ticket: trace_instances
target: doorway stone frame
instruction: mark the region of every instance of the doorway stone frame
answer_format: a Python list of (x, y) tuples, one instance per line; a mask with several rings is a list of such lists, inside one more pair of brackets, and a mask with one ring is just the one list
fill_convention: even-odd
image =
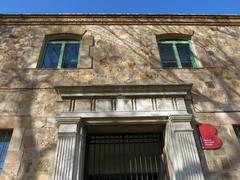
[[(85, 138), (86, 134), (85, 126), (100, 125), (115, 125), (144, 124), (166, 124), (164, 149), (166, 158), (168, 175), (171, 180), (204, 180), (204, 177), (199, 156), (198, 153), (192, 127), (191, 128), (192, 115), (187, 112), (187, 110), (171, 110), (173, 111), (131, 112), (63, 112), (57, 119), (59, 126), (57, 147), (53, 177), (54, 180), (83, 180), (84, 174), (84, 158)], [(97, 86), (61, 87), (56, 87), (56, 90), (61, 100), (67, 97), (92, 96), (114, 96), (127, 96), (128, 94), (133, 95), (146, 96), (150, 95), (167, 96), (177, 96), (185, 98), (188, 96), (191, 90), (192, 84), (183, 84), (179, 85), (141, 85), (119, 86)]]

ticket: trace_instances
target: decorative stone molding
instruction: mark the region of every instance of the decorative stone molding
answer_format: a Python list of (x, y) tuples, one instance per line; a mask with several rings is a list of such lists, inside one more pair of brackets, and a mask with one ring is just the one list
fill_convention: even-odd
[(179, 98), (171, 97), (163, 97), (155, 95), (154, 96), (146, 97), (127, 97), (117, 96), (117, 95), (114, 97), (102, 97), (96, 98), (98, 97), (87, 98), (87, 99), (83, 97), (67, 99), (63, 100), (64, 108), (64, 112), (129, 112), (133, 111), (137, 112), (156, 111), (172, 111), (176, 110), (181, 111), (186, 111), (186, 105), (185, 107), (184, 97), (177, 97)]
[(107, 97), (116, 96), (123, 96), (121, 97), (132, 96), (137, 97), (152, 96), (156, 95), (161, 96), (169, 96), (167, 97), (175, 96), (179, 96), (184, 97), (191, 91), (192, 85), (193, 84), (166, 84), (156, 85), (146, 84), (144, 85), (113, 85), (81, 86), (56, 86), (55, 89), (59, 95), (61, 100), (62, 99), (72, 97), (98, 97), (109, 96)]
[(172, 122), (190, 122), (192, 119), (192, 115), (191, 114), (188, 114), (184, 115), (180, 115), (182, 116), (176, 115), (171, 115), (169, 116), (169, 120)]
[(231, 26), (240, 26), (240, 15), (182, 15), (160, 14), (40, 14), (42, 15), (36, 14), (2, 14), (0, 17), (0, 24), (3, 25), (88, 25), (86, 24), (93, 25), (145, 25), (143, 24), (150, 25), (193, 25), (216, 26), (222, 26), (226, 25)]

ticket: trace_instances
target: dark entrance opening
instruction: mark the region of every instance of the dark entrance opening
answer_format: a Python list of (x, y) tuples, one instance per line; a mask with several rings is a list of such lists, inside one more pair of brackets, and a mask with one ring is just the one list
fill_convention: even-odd
[(163, 133), (146, 133), (142, 134), (138, 133), (132, 133), (130, 134), (104, 134), (99, 135), (89, 134), (87, 135), (86, 144), (85, 174), (85, 180), (160, 180), (164, 179), (165, 175), (165, 170), (163, 162)]

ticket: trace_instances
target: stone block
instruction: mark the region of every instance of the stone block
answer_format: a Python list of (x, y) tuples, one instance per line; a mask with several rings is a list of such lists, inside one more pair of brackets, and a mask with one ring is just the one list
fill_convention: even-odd
[(34, 148), (36, 145), (36, 141), (34, 136), (24, 136), (23, 142), (24, 146), (24, 148)]
[(57, 127), (57, 122), (55, 117), (47, 117), (46, 120), (46, 126), (44, 127), (49, 128), (53, 128)]
[(13, 163), (14, 162), (8, 163), (4, 163), (3, 174), (9, 175), (13, 176), (11, 175), (17, 175), (18, 172), (20, 168), (20, 161), (16, 161)]
[(215, 114), (217, 121), (221, 122), (221, 124), (227, 125), (232, 124), (230, 125), (235, 124), (240, 124), (240, 113), (238, 112), (227, 112), (229, 113), (223, 112), (217, 112), (219, 113), (215, 113)]
[(71, 100), (67, 99), (63, 100), (63, 108), (64, 106), (63, 111), (66, 112), (70, 112), (71, 110)]
[(227, 158), (221, 158), (222, 164), (222, 168), (225, 169), (229, 169), (231, 167), (229, 162)]
[(41, 173), (37, 173), (36, 176), (36, 180), (50, 180), (50, 177), (52, 177), (48, 174)]
[(96, 99), (95, 102), (95, 111), (99, 112), (104, 111), (112, 111), (113, 109), (112, 103), (112, 99)]
[(52, 163), (51, 162), (52, 159), (40, 159), (37, 164), (37, 167), (38, 171), (44, 172), (47, 173), (52, 173), (50, 172)]
[(226, 150), (226, 157), (227, 157), (230, 164), (231, 164), (231, 168), (236, 169), (240, 169), (240, 158), (239, 153), (240, 145), (238, 144), (234, 145), (230, 145), (232, 146), (228, 145), (224, 146), (224, 147)]
[(84, 49), (86, 50), (82, 50), (80, 51), (85, 53), (82, 53), (81, 57), (80, 58), (80, 63), (79, 67), (82, 68), (86, 68), (84, 69), (91, 68), (92, 68), (92, 59), (89, 54), (89, 52), (88, 54), (89, 50)]
[(157, 110), (174, 110), (172, 99), (173, 98), (157, 98), (156, 100), (157, 106)]
[(42, 128), (46, 126), (46, 118), (44, 117), (37, 117), (36, 119), (35, 117), (32, 123), (32, 127), (35, 128)]
[(90, 32), (86, 32), (82, 37), (82, 46), (85, 46), (83, 47), (87, 46), (88, 47), (93, 45), (94, 43), (94, 38)]
[(16, 162), (20, 162), (22, 158), (23, 154), (23, 150), (19, 150), (21, 151), (8, 151), (7, 156), (5, 162), (6, 163), (10, 164), (13, 163), (14, 164)]
[(21, 147), (23, 140), (24, 130), (25, 132), (24, 128), (14, 128), (10, 143), (9, 147), (9, 151), (19, 151)]
[(209, 88), (215, 88), (215, 86), (213, 82), (212, 81), (209, 81), (205, 82), (206, 86)]
[(77, 123), (74, 124), (60, 124), (59, 128), (59, 132), (62, 133), (76, 133), (77, 131), (77, 126), (78, 128)]
[(224, 147), (221, 147), (221, 148), (213, 151), (213, 153), (216, 157), (221, 156), (227, 155), (226, 154), (226, 152)]
[(80, 63), (79, 67), (82, 68), (91, 68), (92, 66), (92, 57), (90, 55), (90, 47), (93, 46), (94, 41), (93, 37), (90, 32), (87, 32), (83, 35), (80, 49)]
[(205, 48), (198, 43), (200, 41), (194, 41), (196, 52), (196, 54), (201, 63), (203, 67), (214, 67), (214, 65), (210, 57), (209, 56), (209, 55)]
[(180, 110), (186, 110), (186, 106), (185, 103), (184, 98), (176, 98), (177, 109)]
[(160, 59), (160, 55), (154, 54), (156, 55), (152, 55), (149, 57), (150, 65), (151, 63), (151, 68), (155, 69), (156, 68), (162, 68), (162, 65)]
[(77, 99), (75, 100), (74, 111), (77, 112), (90, 112), (91, 110), (92, 105), (92, 101), (87, 99)]
[(21, 117), (23, 116), (20, 116), (16, 115), (18, 116), (6, 115), (8, 116), (4, 116), (0, 117), (0, 127), (2, 128), (11, 129), (16, 128), (20, 128), (29, 127), (31, 118), (27, 116)]
[(153, 102), (151, 98), (140, 98), (138, 99), (137, 97), (136, 102), (136, 110), (139, 111), (152, 111), (154, 110), (153, 106)]
[(116, 111), (133, 111), (133, 106), (132, 99), (130, 98), (117, 98), (116, 101)]

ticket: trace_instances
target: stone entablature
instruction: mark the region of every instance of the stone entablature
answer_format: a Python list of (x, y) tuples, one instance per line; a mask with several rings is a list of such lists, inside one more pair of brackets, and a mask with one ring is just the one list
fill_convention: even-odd
[(64, 112), (105, 112), (118, 111), (116, 112), (134, 111), (138, 112), (145, 111), (160, 111), (175, 110), (186, 111), (185, 103), (184, 102), (184, 98), (178, 97), (174, 98), (166, 97), (141, 97), (136, 98), (132, 97), (126, 97), (119, 96), (115, 97), (111, 97), (87, 98), (69, 99), (65, 99), (64, 102)]
[(12, 14), (8, 15), (4, 14), (0, 14), (0, 25), (15, 25), (19, 24), (23, 25), (90, 25), (125, 25), (145, 25), (149, 24), (162, 25), (211, 25), (218, 26), (216, 25), (224, 26), (222, 25), (235, 26), (240, 26), (240, 16), (238, 15), (184, 15), (177, 14), (173, 15), (167, 14), (120, 14), (116, 15), (110, 14), (53, 14), (46, 14), (42, 15), (36, 14), (30, 14), (28, 15), (24, 14), (18, 15), (20, 14)]
[[(57, 87), (56, 89), (63, 99), (64, 108), (63, 112), (131, 112), (164, 111), (183, 111), (187, 114), (184, 98), (187, 94), (188, 88), (191, 87), (191, 84), (187, 85), (145, 85), (139, 86), (135, 85), (123, 86), (100, 86), (94, 87), (90, 86), (68, 87)], [(152, 91), (148, 90), (152, 89)]]

